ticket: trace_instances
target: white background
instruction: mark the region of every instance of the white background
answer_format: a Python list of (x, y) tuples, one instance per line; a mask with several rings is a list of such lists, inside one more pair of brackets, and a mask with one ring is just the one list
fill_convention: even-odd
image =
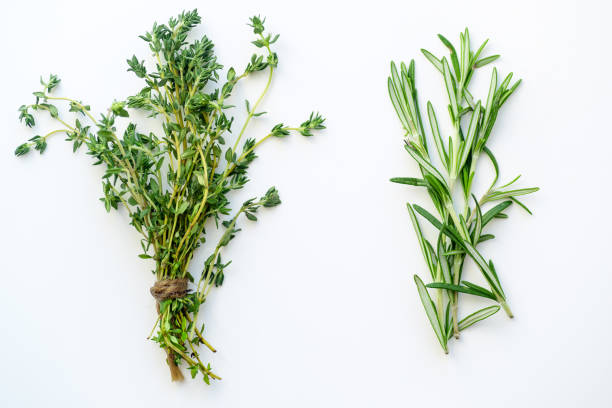
[[(106, 1), (98, 3), (14, 1), (3, 5), (0, 115), (2, 126), (0, 171), (3, 176), (0, 305), (0, 405), (7, 407), (207, 406), (212, 407), (405, 407), (428, 403), (435, 407), (612, 406), (609, 382), (612, 357), (610, 346), (611, 269), (607, 260), (610, 248), (610, 96), (610, 8), (604, 1), (418, 2), (217, 2)], [(207, 388), (200, 380), (171, 384), (162, 351), (146, 338), (155, 319), (154, 302), (147, 290), (152, 284), (151, 264), (138, 258), (139, 242), (123, 211), (107, 214), (99, 201), (101, 172), (82, 151), (75, 155), (61, 136), (51, 140), (46, 154), (14, 158), (14, 147), (45, 129), (46, 121), (32, 131), (17, 122), (18, 106), (31, 101), (40, 74), (58, 73), (63, 80), (56, 94), (83, 99), (100, 113), (113, 101), (134, 93), (142, 86), (124, 62), (134, 54), (147, 59), (147, 47), (137, 36), (182, 10), (198, 6), (205, 22), (196, 33), (211, 36), (222, 64), (242, 68), (253, 51), (247, 18), (256, 13), (268, 16), (268, 30), (282, 34), (276, 48), (281, 62), (264, 109), (271, 115), (259, 119), (250, 136), (259, 136), (277, 122), (300, 123), (313, 108), (328, 116), (328, 129), (310, 140), (297, 135), (263, 145), (251, 172), (252, 183), (235, 197), (238, 203), (276, 185), (284, 204), (261, 213), (259, 224), (241, 222), (244, 229), (224, 254), (233, 261), (223, 287), (214, 291), (203, 311), (207, 336), (220, 352), (205, 356), (224, 379)], [(443, 117), (443, 87), (439, 76), (418, 50), (423, 47), (440, 56), (444, 50), (435, 36), (439, 31), (455, 41), (465, 25), (470, 27), (474, 47), (489, 37), (488, 54), (503, 54), (497, 65), (503, 75), (512, 70), (525, 81), (502, 111), (489, 145), (499, 159), (503, 181), (522, 173), (521, 186), (540, 186), (543, 190), (525, 200), (535, 216), (510, 207), (510, 219), (497, 221), (489, 228), (498, 238), (481, 246), (485, 255), (495, 260), (516, 318), (510, 321), (501, 313), (466, 331), (444, 356), (423, 313), (412, 279), (413, 273), (428, 277), (404, 203), (429, 204), (423, 191), (387, 182), (390, 177), (417, 175), (417, 168), (402, 147), (402, 132), (387, 96), (388, 61), (416, 59), (418, 87), (423, 105), (430, 98)], [(243, 96), (253, 97), (262, 85), (261, 75), (236, 94), (236, 116), (242, 117)], [(491, 66), (475, 77), (476, 93), (483, 99)], [(484, 304), (463, 296), (462, 315)], [(487, 162), (481, 163), (479, 184), (490, 176)], [(478, 282), (480, 278), (473, 268), (465, 273)]]

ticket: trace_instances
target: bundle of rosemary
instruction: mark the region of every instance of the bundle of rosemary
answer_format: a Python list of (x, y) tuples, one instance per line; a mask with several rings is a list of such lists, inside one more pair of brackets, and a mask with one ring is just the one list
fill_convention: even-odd
[[(391, 101), (405, 131), (405, 149), (420, 167), (421, 177), (408, 177), (392, 178), (393, 182), (426, 188), (439, 217), (416, 205), (406, 205), (433, 283), (426, 284), (415, 274), (414, 279), (427, 316), (444, 351), (448, 352), (447, 342), (454, 335), (458, 339), (460, 331), (496, 313), (502, 307), (509, 317), (513, 316), (493, 262), (486, 259), (476, 248), (481, 243), (495, 237), (484, 232), (486, 227), (494, 218), (508, 218), (504, 212), (513, 202), (532, 213), (515, 197), (536, 192), (538, 188), (512, 188), (520, 176), (501, 186), (497, 185), (499, 170), (497, 161), (487, 144), (500, 109), (520, 84), (520, 80), (511, 85), (512, 72), (499, 83), (497, 70), (493, 68), (487, 97), (484, 103), (474, 98), (468, 89), (475, 70), (496, 60), (500, 55), (481, 57), (488, 40), (475, 51), (471, 50), (468, 29), (460, 35), (459, 53), (443, 35), (438, 36), (450, 52), (450, 61), (445, 57), (440, 59), (423, 48), (422, 53), (441, 74), (448, 96), (448, 110), (452, 126), (451, 136), (445, 141), (441, 134), (433, 105), (428, 101), (427, 114), (439, 165), (431, 155), (417, 97), (414, 59), (407, 68), (402, 62), (399, 72), (395, 63), (391, 63), (391, 75), (388, 79), (388, 88)], [(483, 153), (492, 163), (495, 173), (494, 180), (479, 200), (472, 191), (478, 160)], [(483, 297), (500, 303), (479, 310), (460, 320), (458, 316), (459, 293)], [(462, 279), (466, 257), (471, 258), (477, 266), (489, 287), (488, 289)], [(423, 235), (416, 212), (438, 229), (435, 246)], [(435, 289), (436, 302), (432, 301), (428, 288)], [(483, 206), (496, 202), (500, 202), (485, 212)], [(461, 189), (462, 194), (455, 194), (457, 188)]]
[[(246, 137), (246, 130), (253, 119), (265, 113), (258, 110), (271, 82), (279, 58), (270, 48), (279, 38), (264, 32), (264, 19), (252, 16), (250, 23), (256, 38), (252, 43), (264, 53), (253, 54), (242, 74), (230, 67), (224, 81), (218, 74), (222, 68), (215, 56), (212, 42), (206, 36), (190, 43), (187, 39), (190, 32), (201, 20), (196, 9), (170, 19), (167, 25), (155, 23), (151, 31), (139, 37), (149, 44), (155, 63), (155, 69), (151, 71), (135, 56), (127, 61), (129, 69), (146, 84), (138, 93), (124, 100), (113, 102), (108, 111), (97, 119), (90, 113), (90, 106), (79, 100), (49, 95), (61, 81), (54, 75), (42, 82), (43, 90), (34, 93), (35, 103), (19, 107), (21, 121), (31, 128), (35, 125), (34, 114), (46, 110), (60, 127), (17, 147), (15, 154), (20, 156), (33, 149), (43, 153), (47, 147), (47, 139), (54, 134), (65, 134), (76, 152), (84, 144), (88, 154), (95, 158), (95, 165), (105, 164), (106, 168), (102, 181), (104, 196), (101, 200), (107, 211), (124, 207), (134, 227), (142, 236), (142, 259), (154, 259), (156, 284), (150, 289), (158, 304), (158, 317), (150, 337), (166, 351), (172, 379), (183, 379), (179, 366), (184, 362), (194, 378), (200, 373), (207, 384), (213, 379), (220, 379), (202, 359), (198, 348), (202, 345), (216, 351), (203, 337), (204, 325), (198, 327), (198, 314), (211, 289), (223, 283), (225, 270), (231, 262), (221, 258), (221, 250), (239, 233), (238, 221), (242, 215), (251, 221), (257, 221), (257, 212), (262, 207), (273, 207), (281, 203), (278, 192), (273, 186), (261, 197), (247, 200), (236, 209), (230, 199), (230, 193), (243, 187), (248, 182), (247, 171), (260, 144), (271, 138), (280, 138), (296, 132), (309, 137), (314, 130), (324, 129), (324, 119), (318, 114), (313, 114), (299, 126), (291, 127), (280, 123), (258, 140)], [(246, 102), (247, 116), (231, 144), (228, 138), (235, 120), (229, 113), (228, 100), (239, 81), (259, 71), (267, 71), (267, 84), (254, 104)], [(121, 136), (117, 128), (117, 119), (130, 117), (127, 108), (141, 110), (162, 121), (163, 135), (144, 132), (133, 121), (127, 124)], [(198, 273), (189, 272), (195, 250), (204, 243), (209, 255)], [(224, 230), (218, 242), (206, 242), (206, 228), (220, 224)], [(65, 102), (78, 118), (63, 119), (55, 103)]]

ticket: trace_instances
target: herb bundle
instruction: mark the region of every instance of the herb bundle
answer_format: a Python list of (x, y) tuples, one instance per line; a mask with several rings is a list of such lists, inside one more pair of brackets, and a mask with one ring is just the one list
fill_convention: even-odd
[[(445, 57), (439, 59), (427, 50), (420, 50), (441, 74), (448, 96), (448, 110), (453, 131), (446, 141), (441, 134), (433, 104), (427, 102), (427, 116), (437, 155), (437, 159), (431, 154), (417, 96), (415, 81), (415, 64), (413, 59), (407, 68), (403, 62), (399, 69), (391, 62), (391, 74), (387, 81), (391, 101), (405, 131), (405, 149), (420, 167), (421, 177), (407, 177), (391, 178), (392, 182), (426, 188), (438, 216), (415, 204), (407, 206), (420, 246), (433, 282), (425, 285), (418, 275), (413, 276), (427, 316), (444, 351), (448, 353), (447, 343), (453, 335), (458, 339), (460, 331), (496, 313), (502, 307), (509, 317), (513, 317), (493, 261), (487, 261), (477, 248), (480, 243), (495, 238), (484, 229), (494, 218), (508, 218), (504, 212), (513, 202), (532, 214), (516, 197), (536, 192), (538, 188), (513, 188), (520, 176), (498, 187), (499, 165), (492, 151), (486, 146), (501, 108), (520, 83), (520, 79), (511, 85), (512, 72), (499, 83), (497, 70), (493, 67), (488, 94), (484, 102), (473, 97), (468, 88), (475, 70), (496, 60), (500, 55), (481, 57), (488, 40), (474, 52), (470, 46), (468, 29), (460, 34), (459, 54), (452, 43), (443, 36), (438, 37), (450, 52), (450, 61)], [(488, 190), (478, 200), (472, 191), (478, 160), (484, 154), (492, 163), (495, 174)], [(458, 305), (460, 293), (491, 299), (499, 304), (483, 308), (459, 320)], [(487, 283), (487, 288), (462, 279), (466, 258), (472, 258)], [(434, 226), (437, 231), (435, 246), (424, 236), (417, 217), (417, 213)], [(435, 290), (435, 303), (431, 298), (428, 288)], [(497, 203), (485, 212), (484, 206)]]
[[(243, 188), (248, 181), (247, 170), (256, 157), (255, 151), (265, 140), (284, 137), (296, 132), (309, 137), (316, 130), (324, 129), (324, 118), (314, 113), (299, 126), (292, 127), (279, 123), (258, 140), (245, 136), (252, 119), (265, 114), (258, 109), (270, 86), (279, 59), (271, 47), (279, 37), (268, 34), (264, 28), (265, 19), (251, 17), (250, 24), (256, 37), (253, 44), (263, 52), (253, 54), (242, 74), (230, 67), (224, 80), (218, 75), (223, 66), (216, 59), (212, 42), (206, 37), (190, 42), (187, 38), (192, 29), (202, 21), (196, 9), (170, 19), (168, 24), (154, 24), (152, 30), (139, 37), (149, 45), (154, 59), (154, 69), (150, 70), (135, 56), (127, 60), (129, 69), (146, 84), (138, 93), (123, 100), (113, 102), (108, 111), (97, 119), (90, 113), (90, 106), (77, 99), (50, 96), (61, 80), (52, 74), (47, 82), (41, 79), (42, 90), (34, 93), (35, 103), (19, 107), (21, 121), (31, 128), (36, 124), (34, 115), (46, 111), (58, 123), (58, 128), (19, 146), (15, 152), (18, 157), (33, 149), (43, 153), (47, 147), (47, 139), (54, 134), (65, 134), (76, 152), (83, 144), (95, 161), (94, 165), (105, 165), (106, 170), (102, 178), (103, 202), (107, 211), (124, 207), (131, 220), (130, 224), (142, 235), (142, 258), (154, 260), (156, 282), (150, 292), (158, 302), (158, 318), (149, 337), (165, 350), (173, 381), (183, 379), (179, 365), (185, 364), (194, 379), (199, 373), (208, 385), (211, 379), (220, 379), (201, 358), (200, 345), (216, 351), (204, 338), (204, 325), (198, 327), (198, 314), (211, 289), (223, 283), (225, 270), (231, 262), (221, 258), (222, 250), (240, 230), (238, 222), (242, 215), (251, 221), (257, 221), (257, 212), (263, 207), (273, 207), (281, 203), (277, 190), (273, 186), (262, 197), (249, 199), (236, 208), (230, 200), (230, 192)], [(234, 119), (229, 112), (228, 100), (240, 80), (260, 71), (267, 71), (267, 83), (255, 103), (246, 102), (246, 118), (231, 143), (229, 139)], [(116, 120), (130, 117), (127, 108), (139, 110), (161, 121), (163, 135), (142, 132), (135, 122), (129, 122), (120, 137)], [(204, 244), (209, 255), (198, 273), (189, 272), (195, 249)], [(221, 224), (223, 231), (219, 242), (206, 242), (206, 228)], [(56, 103), (65, 103), (77, 117), (70, 120), (62, 117)]]

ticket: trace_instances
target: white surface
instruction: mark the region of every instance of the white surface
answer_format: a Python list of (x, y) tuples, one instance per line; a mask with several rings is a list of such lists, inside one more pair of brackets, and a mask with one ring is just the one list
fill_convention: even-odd
[[(365, 4), (322, 2), (163, 2), (42, 2), (22, 1), (3, 4), (0, 118), (3, 125), (0, 168), (3, 175), (0, 306), (3, 311), (0, 341), (0, 405), (7, 407), (209, 406), (214, 407), (404, 407), (426, 402), (437, 407), (612, 406), (612, 396), (607, 388), (612, 360), (609, 344), (612, 274), (607, 258), (610, 244), (610, 100), (610, 7), (604, 2), (376, 2)], [(198, 6), (206, 21), (198, 31), (214, 39), (221, 63), (243, 67), (252, 52), (247, 18), (256, 12), (268, 17), (268, 29), (281, 34), (277, 49), (281, 64), (264, 108), (271, 113), (253, 128), (256, 136), (278, 121), (298, 123), (314, 108), (328, 116), (328, 130), (309, 140), (298, 136), (264, 145), (251, 173), (253, 181), (237, 200), (263, 192), (270, 184), (278, 186), (284, 204), (261, 214), (259, 224), (247, 224), (225, 254), (234, 260), (223, 287), (214, 292), (203, 313), (210, 341), (220, 350), (209, 360), (224, 379), (208, 388), (201, 381), (171, 384), (161, 349), (145, 339), (154, 321), (154, 302), (147, 291), (152, 282), (149, 264), (137, 258), (139, 242), (124, 213), (106, 213), (101, 204), (100, 171), (83, 152), (75, 155), (61, 137), (51, 140), (45, 156), (12, 157), (15, 146), (35, 134), (17, 122), (17, 106), (30, 100), (40, 74), (58, 73), (63, 80), (57, 94), (85, 99), (97, 112), (142, 86), (123, 61), (134, 54), (146, 58), (146, 46), (136, 36), (181, 10)], [(467, 24), (475, 43), (490, 37), (489, 53), (503, 54), (497, 65), (503, 74), (512, 70), (525, 81), (502, 112), (490, 144), (500, 162), (503, 180), (523, 173), (523, 186), (539, 185), (543, 190), (524, 201), (536, 212), (533, 218), (512, 207), (509, 221), (498, 222), (490, 230), (499, 237), (482, 248), (496, 262), (516, 318), (512, 322), (500, 314), (469, 330), (443, 355), (424, 314), (411, 278), (414, 272), (427, 277), (404, 202), (428, 203), (424, 192), (387, 182), (390, 177), (416, 175), (416, 167), (402, 147), (400, 126), (386, 95), (388, 61), (415, 58), (422, 105), (430, 97), (442, 116), (443, 83), (419, 51), (421, 46), (441, 55), (438, 31), (454, 40)], [(482, 95), (491, 68), (487, 66), (476, 79)], [(252, 96), (262, 82), (256, 79), (245, 93)], [(463, 314), (477, 306), (464, 297)]]

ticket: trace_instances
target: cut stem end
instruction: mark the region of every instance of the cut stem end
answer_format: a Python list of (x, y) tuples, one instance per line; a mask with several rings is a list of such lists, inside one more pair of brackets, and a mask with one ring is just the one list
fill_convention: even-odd
[(510, 318), (514, 318), (514, 316), (509, 306), (508, 305), (505, 301), (503, 301), (500, 303), (502, 307), (508, 316)]

